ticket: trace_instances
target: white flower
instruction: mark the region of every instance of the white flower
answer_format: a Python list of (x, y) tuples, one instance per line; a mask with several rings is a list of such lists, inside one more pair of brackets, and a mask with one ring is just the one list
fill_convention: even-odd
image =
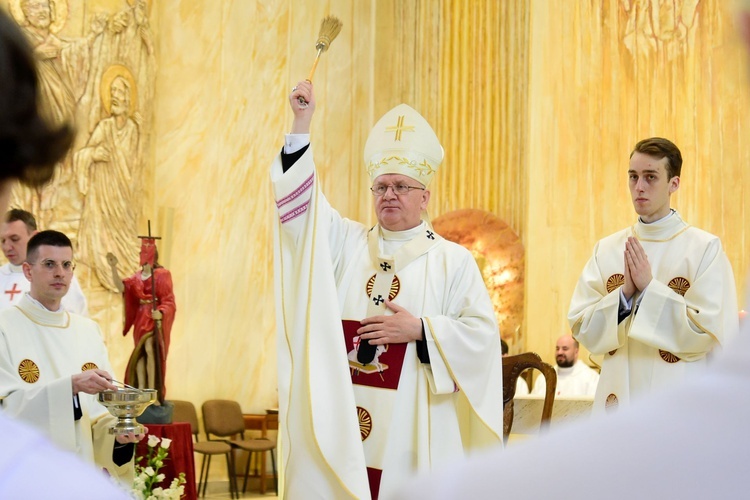
[[(136, 476), (134, 480), (131, 496), (138, 500), (158, 500), (163, 499), (180, 500), (184, 493), (185, 474), (181, 473), (173, 480), (168, 488), (157, 486), (166, 479), (165, 473), (159, 473), (168, 455), (168, 449), (171, 444), (171, 439), (161, 439), (150, 436), (148, 443), (150, 450), (147, 456), (138, 457), (135, 468)], [(161, 446), (154, 453), (155, 445), (161, 442)], [(148, 459), (145, 464), (140, 465), (144, 458)]]
[(159, 437), (152, 435), (148, 435), (148, 443), (147, 443), (149, 447), (155, 447), (160, 441)]

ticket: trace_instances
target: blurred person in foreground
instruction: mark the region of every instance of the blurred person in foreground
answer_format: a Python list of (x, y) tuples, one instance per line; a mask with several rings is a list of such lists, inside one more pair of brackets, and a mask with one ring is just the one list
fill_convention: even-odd
[[(39, 83), (31, 48), (16, 24), (0, 8), (0, 112), (0, 213), (7, 211), (10, 194), (17, 180), (34, 187), (51, 180), (55, 164), (67, 151), (74, 139), (71, 127), (51, 127), (40, 114), (38, 106)], [(129, 497), (100, 471), (85, 463), (73, 453), (56, 448), (40, 433), (20, 422), (15, 421), (0, 412), (0, 494), (1, 498), (17, 498), (102, 499), (124, 499)]]

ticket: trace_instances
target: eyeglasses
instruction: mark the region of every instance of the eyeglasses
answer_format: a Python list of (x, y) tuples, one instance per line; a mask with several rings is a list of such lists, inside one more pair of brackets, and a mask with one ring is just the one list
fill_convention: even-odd
[(427, 190), (424, 187), (412, 186), (404, 184), (374, 184), (370, 189), (374, 196), (380, 197), (386, 194), (388, 188), (391, 188), (396, 195), (404, 195), (408, 194), (412, 190)]
[(42, 261), (37, 263), (41, 266), (41, 268), (49, 272), (54, 272), (59, 266), (64, 273), (71, 273), (75, 270), (76, 264), (70, 261), (58, 262), (50, 259), (46, 259)]

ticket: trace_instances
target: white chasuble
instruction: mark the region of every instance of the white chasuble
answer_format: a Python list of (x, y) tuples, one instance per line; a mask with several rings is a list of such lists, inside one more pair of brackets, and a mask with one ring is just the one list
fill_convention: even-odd
[[(502, 443), (502, 386), (500, 340), (492, 305), (478, 269), (469, 251), (436, 235), (425, 223), (406, 232), (390, 233), (376, 226), (370, 231), (361, 224), (340, 217), (319, 191), (310, 147), (285, 174), (278, 156), (271, 172), (279, 218), (276, 235), (277, 314), (279, 362), (280, 454), (283, 494), (289, 498), (370, 498), (370, 480), (383, 499), (419, 471), (426, 471), (460, 457), (474, 448)], [(357, 357), (361, 342), (356, 332), (361, 320), (374, 314), (368, 307), (389, 315), (384, 303), (385, 297), (422, 319), (430, 364), (420, 363), (415, 342), (379, 346), (364, 364)], [(368, 249), (368, 234), (376, 249)]]
[[(594, 249), (594, 254), (586, 265), (574, 292), (568, 317), (575, 338), (594, 354), (605, 355), (595, 399), (595, 410), (614, 409), (657, 389), (681, 380), (690, 372), (704, 369), (707, 354), (738, 332), (738, 315), (735, 284), (730, 264), (717, 237), (685, 223), (676, 211), (669, 216), (651, 224), (638, 222), (633, 226), (601, 240)], [(620, 305), (620, 287), (624, 281), (624, 256), (625, 242), (629, 236), (636, 236), (647, 254), (653, 277), (644, 292), (634, 294), (630, 314), (618, 324), (618, 313)]]
[(114, 438), (107, 430), (117, 421), (97, 400), (97, 395), (78, 393), (83, 417), (74, 421), (73, 397), (71, 375), (96, 367), (113, 374), (99, 326), (91, 320), (62, 310), (55, 312), (47, 311), (25, 294), (18, 305), (0, 311), (0, 395), (3, 413), (33, 425), (44, 432), (58, 446), (76, 453), (89, 462), (107, 470), (109, 474), (130, 485), (133, 478), (133, 461), (119, 467), (112, 462)]
[[(554, 366), (557, 376), (557, 382), (555, 396), (565, 398), (572, 397), (579, 397), (594, 398), (599, 379), (599, 373), (595, 370), (586, 365), (583, 361), (577, 360), (573, 366), (567, 367)], [(535, 380), (531, 394), (544, 396), (546, 390), (546, 379), (542, 373)]]

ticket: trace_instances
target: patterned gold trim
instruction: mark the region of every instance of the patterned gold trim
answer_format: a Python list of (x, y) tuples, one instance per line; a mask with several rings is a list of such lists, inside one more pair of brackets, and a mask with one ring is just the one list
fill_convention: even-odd
[(19, 363), (18, 370), (19, 375), (21, 379), (28, 383), (34, 383), (38, 381), (40, 377), (40, 372), (39, 368), (35, 362), (29, 359), (24, 359)]
[(660, 349), (659, 352), (660, 356), (665, 362), (670, 363), (675, 363), (681, 360), (680, 359), (680, 358), (673, 354), (667, 351), (663, 350)]
[(98, 369), (98, 367), (95, 363), (91, 362), (88, 362), (83, 365), (82, 364), (81, 371), (83, 372), (94, 369)]
[(606, 289), (608, 293), (610, 293), (618, 288), (624, 284), (624, 274), (617, 273), (610, 276), (607, 280), (606, 285)]
[[(398, 294), (400, 290), (400, 281), (398, 277), (394, 275), (391, 285), (389, 293), (389, 301), (393, 301)], [(368, 281), (366, 285), (366, 294), (368, 298), (371, 297), (372, 291), (375, 283), (376, 275), (374, 274)]]
[(359, 406), (357, 406), (358, 419), (359, 423), (361, 438), (362, 441), (366, 440), (370, 434), (372, 430), (372, 418), (369, 412), (365, 409)]
[(687, 291), (691, 286), (689, 282), (686, 278), (682, 277), (676, 277), (668, 282), (668, 287), (683, 297)]
[(417, 175), (421, 177), (428, 177), (432, 175), (436, 172), (436, 168), (425, 159), (420, 164), (415, 160), (411, 160), (407, 158), (398, 156), (390, 156), (381, 159), (377, 162), (370, 161), (367, 167), (368, 175), (372, 175), (376, 171), (394, 161), (405, 167), (416, 171)]

